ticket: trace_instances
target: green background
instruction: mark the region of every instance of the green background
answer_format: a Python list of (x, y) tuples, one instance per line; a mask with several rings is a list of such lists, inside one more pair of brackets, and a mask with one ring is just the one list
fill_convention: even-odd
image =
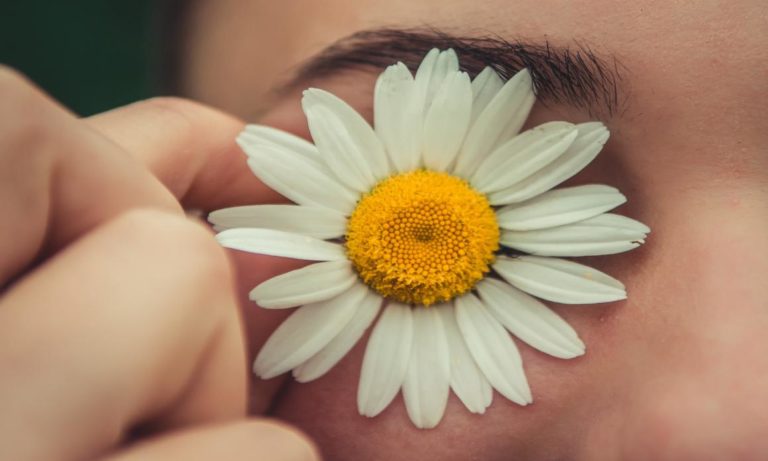
[(20, 70), (47, 92), (78, 114), (87, 115), (150, 96), (156, 92), (155, 51), (153, 8), (158, 4), (150, 0), (112, 1), (108, 0), (0, 0), (0, 62)]

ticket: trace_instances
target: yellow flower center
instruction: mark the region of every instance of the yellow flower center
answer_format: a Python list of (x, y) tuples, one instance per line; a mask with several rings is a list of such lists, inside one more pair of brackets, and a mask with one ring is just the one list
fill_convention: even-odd
[(349, 220), (346, 238), (347, 254), (363, 281), (381, 295), (407, 304), (428, 305), (449, 300), (470, 290), (488, 272), (499, 244), (499, 231), (494, 212), (485, 196), (473, 190), (466, 181), (448, 174), (423, 170), (418, 170), (384, 179), (361, 199)]

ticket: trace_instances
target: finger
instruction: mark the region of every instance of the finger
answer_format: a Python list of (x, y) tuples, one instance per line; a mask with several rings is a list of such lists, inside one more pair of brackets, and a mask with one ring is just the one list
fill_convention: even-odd
[(119, 442), (125, 432), (151, 420), (151, 428), (164, 428), (243, 417), (245, 413), (246, 373), (242, 336), (227, 257), (203, 227), (184, 218), (158, 211), (136, 210), (113, 219), (60, 252), (11, 288), (0, 301), (0, 369), (6, 370), (0, 382), (0, 459), (90, 459)]
[(247, 167), (245, 155), (235, 143), (236, 137), (244, 127), (244, 122), (221, 112), (194, 102), (177, 98), (155, 98), (119, 108), (88, 118), (86, 122), (146, 164), (150, 169), (186, 207), (210, 210), (238, 204), (269, 203), (286, 201), (258, 180)]
[(0, 214), (3, 218), (0, 235), (0, 287), (46, 248), (60, 248), (94, 226), (130, 208), (138, 206), (155, 206), (170, 210), (181, 210), (172, 196), (140, 163), (104, 137), (78, 120), (14, 71), (0, 68)]
[[(88, 123), (146, 164), (186, 207), (209, 211), (214, 209), (241, 204), (277, 203), (286, 201), (258, 180), (247, 166), (245, 155), (235, 143), (235, 139), (244, 126), (244, 122), (218, 111), (193, 102), (175, 98), (155, 98), (112, 110), (89, 118)], [(237, 266), (238, 292), (248, 335), (249, 356), (251, 360), (270, 334), (289, 313), (257, 310), (248, 298), (248, 292), (259, 283), (275, 275), (300, 266), (297, 262), (272, 257), (234, 252), (233, 256)], [(269, 381), (256, 381), (253, 385), (250, 408), (253, 413), (265, 412), (284, 379), (277, 378)]]
[(117, 454), (106, 458), (101, 461), (165, 461), (174, 460), (197, 461), (241, 460), (258, 461), (313, 461), (321, 459), (317, 450), (309, 440), (297, 431), (281, 424), (264, 420), (251, 420), (215, 426), (190, 429), (167, 434), (141, 442), (132, 447)]

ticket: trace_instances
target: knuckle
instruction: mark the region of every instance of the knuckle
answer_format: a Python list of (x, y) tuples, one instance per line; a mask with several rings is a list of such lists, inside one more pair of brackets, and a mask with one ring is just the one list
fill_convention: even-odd
[(203, 106), (192, 101), (176, 97), (154, 97), (142, 102), (145, 109), (153, 114), (154, 118), (163, 123), (178, 136), (186, 139), (197, 135), (194, 122), (195, 115)]
[(5, 66), (0, 66), (0, 101), (2, 101), (0, 107), (3, 112), (13, 112), (17, 114), (15, 118), (20, 118), (19, 113), (22, 115), (38, 110), (43, 100), (42, 93), (28, 78), (16, 70)]
[(144, 101), (147, 105), (163, 110), (184, 114), (188, 112), (196, 110), (203, 106), (200, 104), (191, 100), (179, 97), (171, 96), (155, 96)]
[(165, 127), (168, 131), (173, 133), (180, 145), (205, 145), (207, 141), (205, 134), (201, 131), (201, 127), (207, 127), (220, 124), (222, 119), (230, 119), (230, 117), (212, 108), (200, 103), (186, 99), (175, 97), (155, 97), (138, 103), (149, 113), (150, 117), (155, 119)]
[(13, 68), (0, 64), (0, 91), (14, 90), (32, 89), (33, 87), (30, 81), (20, 72)]
[(54, 106), (53, 102), (46, 97), (43, 92), (21, 73), (9, 67), (0, 66), (0, 148), (6, 152), (16, 152), (21, 148), (25, 151), (29, 151), (32, 146), (37, 146), (46, 141), (49, 130), (49, 122), (51, 110)]
[(178, 215), (151, 209), (132, 209), (117, 218), (116, 225), (123, 227), (126, 235), (130, 235), (132, 240), (151, 254), (154, 263), (169, 271), (173, 271), (176, 283), (183, 284), (186, 289), (192, 289), (198, 297), (211, 297), (230, 296), (233, 275), (226, 252), (213, 237), (212, 233), (201, 224)]

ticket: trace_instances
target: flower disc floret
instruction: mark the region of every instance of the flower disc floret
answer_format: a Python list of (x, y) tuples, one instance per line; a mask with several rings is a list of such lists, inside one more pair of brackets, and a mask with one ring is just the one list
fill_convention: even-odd
[(418, 170), (393, 176), (382, 181), (360, 200), (348, 222), (346, 244), (348, 256), (364, 282), (384, 297), (410, 304), (426, 306), (446, 301), (469, 291), (489, 270), (499, 246), (499, 230), (494, 212), (485, 196), (476, 191), (464, 180), (445, 173), (423, 170)]

